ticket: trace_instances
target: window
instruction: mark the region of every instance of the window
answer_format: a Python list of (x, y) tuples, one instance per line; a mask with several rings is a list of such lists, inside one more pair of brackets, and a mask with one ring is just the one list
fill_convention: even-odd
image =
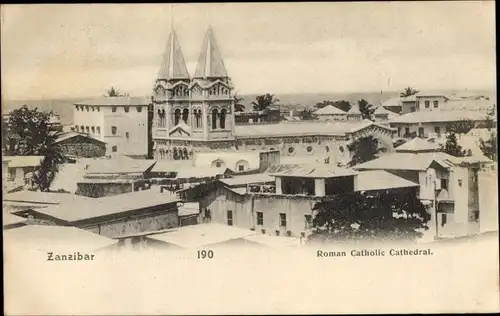
[(130, 107), (129, 106), (125, 106), (124, 109), (125, 113), (128, 113), (130, 111)]
[(430, 101), (426, 100), (428, 101), (423, 102), (425, 103), (425, 108), (429, 108), (430, 106)]
[(264, 223), (263, 212), (257, 212), (257, 225), (262, 225), (260, 226), (264, 225)]
[(308, 151), (306, 152), (310, 152), (308, 153), (312, 152), (313, 149), (312, 146), (308, 146), (306, 150)]
[(129, 139), (129, 132), (124, 133), (126, 134), (126, 138)]
[(230, 226), (234, 225), (233, 224), (233, 214), (232, 210), (228, 210), (227, 213), (227, 224)]
[(424, 129), (423, 127), (419, 127), (418, 130), (418, 136), (421, 138), (425, 137), (424, 136)]
[(416, 101), (416, 106), (418, 110), (420, 107), (420, 101)]
[(225, 129), (226, 127), (225, 125), (226, 121), (226, 117), (227, 111), (226, 109), (222, 109), (220, 115), (219, 119), (220, 121), (220, 127), (221, 129)]
[(90, 132), (90, 127), (88, 126), (86, 126), (86, 131), (88, 135)]
[(411, 107), (410, 111), (413, 112), (417, 111), (416, 110), (416, 108), (415, 107)]
[(325, 146), (325, 149), (327, 153), (330, 151), (329, 146)]
[(90, 107), (88, 106), (86, 106), (86, 111), (89, 112), (90, 111)]
[(406, 127), (405, 130), (405, 137), (409, 137), (410, 133), (410, 128)]
[(440, 101), (435, 100), (437, 101), (433, 101), (433, 106), (434, 108), (438, 108), (439, 102)]
[(441, 226), (444, 226), (447, 222), (447, 214), (441, 214)]
[(439, 125), (438, 127), (437, 125), (434, 129), (435, 133), (439, 135), (441, 134), (440, 129)]
[(112, 107), (112, 112), (116, 112), (117, 108), (118, 107)]
[(343, 146), (339, 146), (339, 151), (342, 153), (344, 153), (344, 147)]
[(398, 137), (401, 137), (401, 129), (399, 126), (397, 129), (397, 133)]
[(137, 106), (136, 109), (138, 113), (142, 112), (142, 106)]
[(189, 112), (189, 110), (188, 109), (184, 109), (182, 113), (182, 119), (184, 122), (184, 123), (188, 124)]
[(442, 179), (440, 180), (441, 182), (441, 187), (442, 189), (446, 189), (447, 191), (448, 187), (448, 180), (446, 179)]
[(79, 126), (77, 125), (76, 124), (74, 128), (77, 133), (79, 130)]
[(174, 126), (178, 125), (180, 121), (181, 114), (181, 110), (180, 109), (176, 109), (174, 112)]
[(304, 215), (305, 219), (305, 228), (308, 229), (312, 228), (312, 215)]
[(112, 146), (112, 152), (117, 152), (117, 146), (115, 145), (116, 146)]
[(95, 110), (94, 106), (93, 108), (92, 106), (92, 112), (96, 111)]
[(116, 126), (112, 126), (111, 129), (112, 135), (116, 135), (117, 131), (117, 127)]
[(220, 161), (216, 161), (216, 167), (219, 168), (220, 168), (222, 164), (221, 163)]
[(286, 227), (286, 215), (285, 213), (281, 213), (279, 214), (280, 218), (280, 227)]
[(217, 129), (217, 125), (218, 111), (217, 109), (213, 109), (212, 112), (212, 129)]
[(91, 130), (92, 134), (96, 133), (95, 132), (95, 127), (93, 126), (92, 125)]
[(238, 171), (244, 171), (244, 165), (239, 165), (238, 167)]
[(100, 112), (100, 108), (98, 106), (97, 108), (97, 112)]
[(275, 233), (276, 236), (279, 236), (280, 235), (280, 231), (278, 230), (276, 230)]
[(211, 219), (211, 214), (210, 209), (205, 209), (204, 216), (206, 219)]
[(97, 130), (97, 134), (100, 134), (100, 127), (99, 126), (95, 129)]
[(288, 151), (290, 154), (294, 153), (295, 150), (294, 147), (290, 147), (289, 146)]
[(458, 184), (461, 188), (463, 183), (462, 179), (460, 179), (458, 180)]

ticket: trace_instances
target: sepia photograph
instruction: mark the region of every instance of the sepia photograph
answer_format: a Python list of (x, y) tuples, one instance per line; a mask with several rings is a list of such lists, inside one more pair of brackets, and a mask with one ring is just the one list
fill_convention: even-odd
[(467, 313), (500, 312), (495, 1), (384, 1), (378, 2), (188, 3), (141, 4), (1, 4), (2, 205), (5, 315), (225, 315), (230, 314)]

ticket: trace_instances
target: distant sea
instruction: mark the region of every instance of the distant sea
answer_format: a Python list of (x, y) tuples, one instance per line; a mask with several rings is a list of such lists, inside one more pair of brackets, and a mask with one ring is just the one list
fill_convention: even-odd
[[(294, 106), (313, 106), (318, 102), (326, 100), (336, 101), (337, 100), (346, 100), (355, 103), (361, 99), (366, 99), (370, 104), (377, 105), (391, 98), (399, 96), (399, 91), (391, 92), (366, 92), (344, 93), (315, 93), (293, 94), (276, 94), (276, 97), (280, 100), (279, 104)], [(7, 114), (13, 109), (26, 105), (29, 107), (37, 107), (47, 111), (51, 110), (60, 116), (62, 124), (67, 125), (72, 124), (73, 118), (73, 104), (85, 100), (92, 99), (91, 96), (86, 98), (74, 98), (35, 100), (2, 100), (2, 107), (1, 105), (2, 114)], [(254, 101), (257, 94), (242, 95), (239, 96), (244, 98), (243, 103), (248, 110), (252, 109), (251, 102)], [(497, 92), (489, 90), (470, 90), (467, 92), (490, 96), (494, 101)], [(447, 94), (451, 94), (464, 91), (450, 90), (441, 90), (440, 92)]]

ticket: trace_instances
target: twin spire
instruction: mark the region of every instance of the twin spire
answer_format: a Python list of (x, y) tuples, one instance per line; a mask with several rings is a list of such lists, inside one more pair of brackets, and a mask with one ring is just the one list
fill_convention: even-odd
[[(221, 53), (218, 47), (212, 28), (210, 27), (207, 32), (202, 46), (194, 76), (193, 79), (214, 78), (224, 78), (228, 77)], [(168, 40), (167, 47), (164, 52), (162, 62), (158, 76), (158, 79), (170, 80), (175, 79), (188, 79), (190, 78), (179, 42), (175, 30), (172, 30)]]

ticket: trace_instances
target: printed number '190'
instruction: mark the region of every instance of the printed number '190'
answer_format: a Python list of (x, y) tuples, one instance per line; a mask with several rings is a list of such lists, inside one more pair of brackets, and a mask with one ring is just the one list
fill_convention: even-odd
[(197, 250), (198, 258), (199, 259), (205, 259), (207, 258), (212, 259), (214, 255), (213, 251), (211, 250), (205, 251), (207, 250), (199, 250), (198, 252)]

